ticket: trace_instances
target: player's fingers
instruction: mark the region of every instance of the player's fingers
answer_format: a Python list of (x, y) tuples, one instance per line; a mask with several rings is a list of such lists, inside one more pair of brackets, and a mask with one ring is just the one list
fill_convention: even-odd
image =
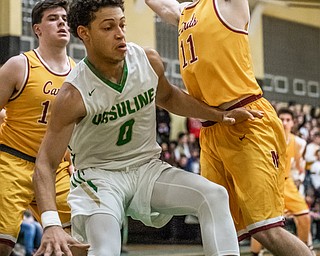
[(264, 116), (264, 112), (259, 110), (248, 110), (253, 117), (263, 118), (262, 117)]
[(43, 255), (44, 251), (42, 247), (43, 246), (39, 247), (37, 251), (35, 252), (34, 256), (39, 256)]
[(53, 249), (50, 243), (49, 243), (45, 245), (45, 250), (43, 254), (40, 255), (47, 256), (51, 256), (53, 253)]
[(235, 119), (233, 118), (232, 118), (225, 116), (223, 122), (224, 124), (229, 125), (233, 125), (235, 123)]
[[(65, 243), (60, 245), (58, 244), (56, 245), (55, 250), (55, 255), (68, 256), (73, 256), (72, 253), (69, 248), (68, 244)], [(62, 254), (57, 254), (57, 253), (61, 253)], [(75, 254), (74, 256), (76, 256)]]

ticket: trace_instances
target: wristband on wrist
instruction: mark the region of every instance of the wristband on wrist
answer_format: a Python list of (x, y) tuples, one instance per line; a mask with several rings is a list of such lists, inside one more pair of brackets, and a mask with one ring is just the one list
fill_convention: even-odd
[(41, 214), (41, 220), (43, 228), (44, 230), (46, 227), (53, 226), (62, 226), (59, 216), (57, 211), (46, 211)]

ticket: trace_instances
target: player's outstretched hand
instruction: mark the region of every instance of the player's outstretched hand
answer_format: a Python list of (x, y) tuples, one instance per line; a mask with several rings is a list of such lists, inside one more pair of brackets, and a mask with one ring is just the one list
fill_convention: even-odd
[(226, 111), (225, 115), (224, 115), (222, 123), (227, 125), (231, 125), (239, 123), (245, 121), (249, 120), (253, 120), (256, 118), (262, 118), (264, 114), (262, 111), (258, 110), (254, 110), (242, 108), (236, 108), (236, 109), (228, 111)]
[(41, 245), (37, 251), (33, 256), (49, 256), (53, 255), (58, 256), (86, 256), (88, 249), (91, 246), (87, 244), (82, 244), (73, 238), (68, 234), (59, 226), (51, 226), (46, 228), (45, 228), (41, 242)]

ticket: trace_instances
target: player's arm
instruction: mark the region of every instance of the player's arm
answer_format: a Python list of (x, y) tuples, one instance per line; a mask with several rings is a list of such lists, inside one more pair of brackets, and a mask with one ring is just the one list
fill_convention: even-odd
[(158, 76), (158, 87), (156, 97), (156, 104), (170, 112), (178, 115), (197, 118), (201, 119), (210, 120), (217, 122), (222, 122), (226, 124), (232, 124), (254, 118), (254, 116), (262, 117), (261, 111), (247, 110), (243, 108), (230, 111), (223, 111), (216, 108), (211, 107), (204, 103), (192, 97), (179, 88), (169, 83), (167, 79), (164, 74), (164, 66), (161, 59), (159, 55), (156, 51), (148, 49), (146, 53), (151, 64), (153, 68)]
[(299, 170), (299, 174), (304, 174), (305, 172), (305, 161), (303, 157), (303, 153), (305, 149), (306, 145), (306, 141), (296, 136), (295, 137), (295, 142), (296, 140), (295, 147), (295, 155), (294, 157), (295, 161), (296, 169)]
[(60, 162), (64, 155), (75, 125), (85, 116), (86, 112), (82, 99), (78, 90), (68, 83), (64, 83), (56, 98), (52, 109), (50, 121), (42, 143), (39, 150), (35, 166), (35, 171), (33, 177), (33, 181), (38, 208), (41, 213), (41, 218), (44, 231), (40, 247), (35, 255), (41, 255), (47, 253), (44, 255), (61, 255), (61, 252), (68, 256), (73, 256), (68, 246), (79, 243), (75, 240), (62, 229), (60, 220), (57, 214), (55, 185), (56, 175), (56, 170)]
[(24, 81), (24, 78), (27, 67), (27, 62), (25, 57), (21, 55), (20, 55), (10, 58), (0, 69), (0, 110), (4, 108), (4, 107), (8, 102), (11, 97), (20, 89)]
[(170, 24), (175, 25), (177, 26), (179, 21), (180, 15), (182, 8), (187, 4), (185, 3), (181, 3), (181, 5), (178, 1), (174, 0), (145, 0), (145, 3), (157, 14), (166, 22)]

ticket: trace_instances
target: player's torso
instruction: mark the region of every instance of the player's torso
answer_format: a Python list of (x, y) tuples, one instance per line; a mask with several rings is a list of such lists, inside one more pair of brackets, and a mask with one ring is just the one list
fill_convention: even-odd
[(159, 153), (159, 148), (156, 142), (155, 131), (156, 133), (155, 120), (155, 96), (158, 82), (158, 78), (151, 67), (142, 49), (128, 45), (128, 51), (122, 78), (120, 84), (115, 84), (101, 76), (87, 60), (83, 61), (79, 66), (81, 77), (69, 82), (75, 85), (81, 93), (83, 99), (87, 110), (87, 115), (76, 127), (73, 134), (70, 145), (75, 160), (75, 164), (78, 169), (89, 167), (98, 166), (105, 168), (116, 169), (121, 168), (126, 165), (130, 165), (141, 160)]
[(186, 7), (182, 12), (179, 24), (179, 50), (180, 68), (183, 79), (190, 94), (200, 99), (213, 106), (218, 106), (222, 104), (249, 94), (260, 94), (261, 90), (256, 82), (252, 69), (251, 59), (247, 34), (247, 31), (234, 28), (223, 20), (215, 1), (200, 0)]
[[(43, 61), (40, 56), (35, 53), (35, 51), (30, 51), (23, 54), (27, 57), (26, 68), (26, 81), (19, 93), (12, 98), (5, 107), (6, 111), (6, 124), (2, 126), (0, 139), (1, 143), (20, 151), (31, 156), (36, 156), (39, 147), (47, 127), (48, 120), (50, 115), (52, 104), (58, 92), (71, 68), (64, 73), (58, 74), (51, 70)], [(73, 60), (70, 65), (74, 66)]]

